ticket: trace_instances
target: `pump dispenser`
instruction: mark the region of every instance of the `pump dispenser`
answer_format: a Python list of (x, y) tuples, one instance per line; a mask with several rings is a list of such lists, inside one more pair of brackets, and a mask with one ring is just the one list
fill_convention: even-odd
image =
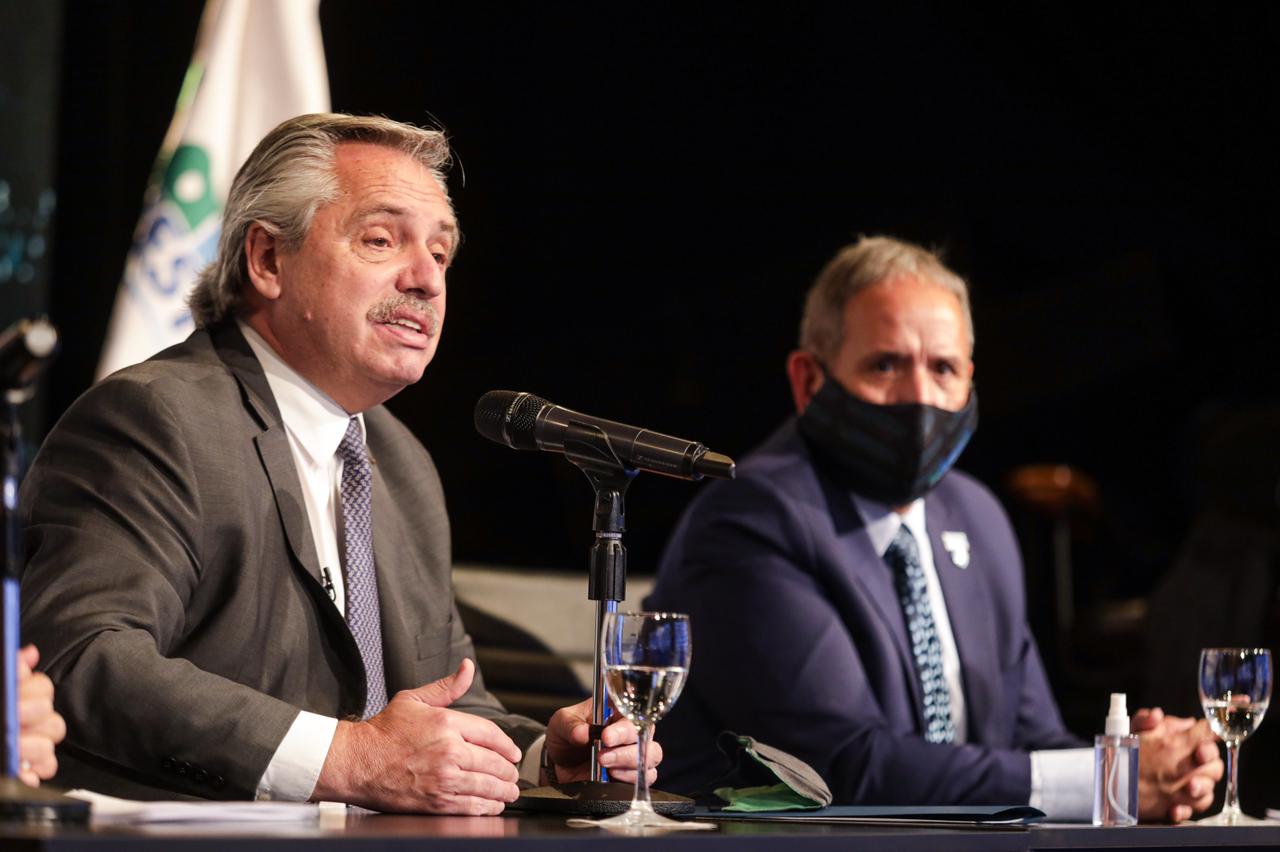
[(1123, 693), (1111, 693), (1110, 698), (1110, 704), (1108, 714), (1105, 721), (1104, 731), (1106, 736), (1128, 736), (1130, 732), (1130, 721), (1127, 713), (1126, 702), (1127, 696)]
[(1101, 826), (1121, 826), (1137, 824), (1138, 816), (1139, 737), (1130, 733), (1130, 722), (1126, 707), (1126, 694), (1113, 692), (1110, 697), (1110, 705), (1104, 725), (1104, 733), (1095, 738), (1095, 764), (1093, 824)]

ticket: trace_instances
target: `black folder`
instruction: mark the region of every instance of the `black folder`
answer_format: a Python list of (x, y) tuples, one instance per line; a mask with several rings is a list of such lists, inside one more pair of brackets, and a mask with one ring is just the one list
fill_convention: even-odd
[(700, 820), (855, 825), (859, 824), (945, 827), (1022, 828), (1044, 819), (1045, 814), (1038, 809), (1025, 805), (995, 805), (991, 806), (833, 806), (807, 811), (774, 811), (742, 812), (697, 808), (692, 816)]

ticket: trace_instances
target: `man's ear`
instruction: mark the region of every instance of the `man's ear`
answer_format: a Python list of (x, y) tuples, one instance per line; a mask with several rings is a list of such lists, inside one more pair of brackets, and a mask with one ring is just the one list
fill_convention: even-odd
[(281, 293), (278, 252), (279, 240), (260, 223), (253, 222), (246, 233), (244, 244), (247, 272), (254, 291), (261, 298), (270, 301), (278, 299)]
[(805, 350), (795, 350), (787, 357), (787, 373), (797, 414), (802, 414), (824, 381), (824, 372), (813, 354)]

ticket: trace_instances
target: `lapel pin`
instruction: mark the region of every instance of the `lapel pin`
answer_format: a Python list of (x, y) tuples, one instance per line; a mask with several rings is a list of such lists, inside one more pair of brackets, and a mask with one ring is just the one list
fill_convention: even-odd
[(966, 569), (970, 561), (970, 545), (966, 533), (962, 531), (942, 531), (941, 536), (941, 543), (948, 553), (954, 565), (961, 569)]

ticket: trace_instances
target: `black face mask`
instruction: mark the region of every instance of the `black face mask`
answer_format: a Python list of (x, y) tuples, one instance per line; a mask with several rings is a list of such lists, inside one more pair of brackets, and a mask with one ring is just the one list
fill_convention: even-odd
[(839, 382), (828, 376), (799, 419), (799, 430), (817, 456), (831, 465), (855, 492), (893, 507), (904, 506), (930, 491), (953, 465), (977, 427), (977, 392), (971, 389), (966, 406), (954, 412), (922, 404), (879, 405), (867, 402), (848, 392)]

